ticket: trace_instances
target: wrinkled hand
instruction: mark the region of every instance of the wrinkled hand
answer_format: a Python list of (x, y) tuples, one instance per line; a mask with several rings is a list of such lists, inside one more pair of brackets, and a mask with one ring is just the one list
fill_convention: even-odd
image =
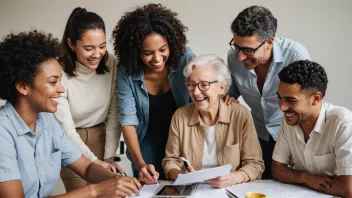
[(225, 176), (221, 176), (213, 179), (205, 180), (204, 182), (212, 185), (213, 187), (218, 188), (224, 188), (232, 185), (238, 183), (242, 183), (244, 180), (243, 176), (240, 172), (236, 171), (238, 172), (229, 172), (231, 173)]
[(108, 169), (115, 173), (117, 172), (115, 166), (110, 163), (105, 162), (98, 159), (97, 159), (94, 161), (92, 162), (95, 163), (101, 166), (106, 169)]
[(183, 165), (179, 174), (184, 174), (195, 171), (194, 168), (190, 165), (189, 164), (187, 168)]
[(139, 195), (139, 189), (142, 187), (140, 183), (136, 178), (130, 177), (121, 177), (117, 176), (117, 177), (106, 180), (94, 186), (93, 189), (95, 189), (95, 193), (98, 197), (102, 197), (111, 198), (109, 197), (117, 198), (131, 196), (131, 194), (134, 194)]
[(223, 101), (228, 105), (234, 103), (239, 103), (238, 99), (237, 101), (234, 97), (232, 97), (228, 94), (227, 94), (223, 97)]
[(153, 184), (157, 183), (157, 181), (159, 177), (159, 173), (157, 172), (152, 164), (148, 164), (147, 166), (146, 164), (140, 168), (139, 173), (138, 180), (143, 182), (147, 184)]
[(310, 188), (318, 191), (322, 191), (319, 189), (330, 188), (331, 186), (331, 180), (329, 176), (320, 175), (316, 175), (308, 174), (305, 180), (305, 185)]
[(106, 160), (104, 161), (112, 165), (119, 173), (123, 174), (124, 172), (122, 168), (118, 166), (120, 165), (116, 164), (112, 156), (111, 158), (104, 159)]

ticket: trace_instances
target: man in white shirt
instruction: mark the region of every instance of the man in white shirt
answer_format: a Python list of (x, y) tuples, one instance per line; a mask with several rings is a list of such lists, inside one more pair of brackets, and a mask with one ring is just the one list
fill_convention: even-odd
[(282, 182), (300, 184), (312, 189), (325, 193), (337, 196), (346, 197), (352, 197), (352, 112), (345, 108), (332, 105), (323, 101), (328, 81), (327, 76), (323, 68), (317, 63), (306, 60), (300, 60), (292, 63), (279, 72), (279, 76), (280, 82), (277, 94), (279, 99), (279, 105), (284, 114), (284, 118), (281, 125), (277, 141), (272, 158), (272, 170), (273, 178)]

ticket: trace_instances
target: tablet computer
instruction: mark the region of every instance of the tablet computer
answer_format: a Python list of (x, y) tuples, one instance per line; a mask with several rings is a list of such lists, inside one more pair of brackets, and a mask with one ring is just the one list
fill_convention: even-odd
[(189, 185), (166, 185), (161, 188), (153, 197), (154, 198), (176, 198), (189, 198), (193, 197), (194, 194), (197, 186), (197, 184), (191, 184)]

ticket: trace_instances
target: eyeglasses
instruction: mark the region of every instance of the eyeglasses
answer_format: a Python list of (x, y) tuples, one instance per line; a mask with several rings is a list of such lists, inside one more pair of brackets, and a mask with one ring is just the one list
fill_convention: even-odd
[(196, 85), (199, 89), (199, 90), (203, 91), (207, 91), (210, 87), (211, 84), (214, 83), (218, 82), (219, 81), (214, 81), (210, 82), (206, 81), (201, 81), (197, 83), (185, 82), (185, 87), (190, 91), (196, 90), (195, 89)]
[(242, 49), (242, 52), (248, 56), (252, 56), (267, 40), (263, 42), (256, 48), (240, 47), (233, 42), (233, 39), (232, 38), (230, 42), (229, 43), (229, 44), (232, 50), (236, 52), (238, 54)]

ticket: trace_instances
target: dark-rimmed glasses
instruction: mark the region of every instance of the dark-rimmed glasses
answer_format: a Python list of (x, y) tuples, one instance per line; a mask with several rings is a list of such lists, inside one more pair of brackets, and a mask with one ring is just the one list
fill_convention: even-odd
[(242, 49), (242, 52), (248, 56), (252, 56), (266, 41), (263, 42), (256, 48), (240, 47), (233, 42), (233, 39), (232, 38), (230, 42), (229, 43), (229, 44), (232, 50), (236, 52), (238, 54)]
[(199, 89), (199, 90), (203, 91), (207, 91), (210, 87), (211, 84), (214, 83), (219, 82), (217, 81), (210, 81), (212, 82), (205, 81), (201, 81), (197, 83), (187, 82), (185, 82), (185, 86), (187, 90), (191, 91), (195, 90), (196, 85)]

